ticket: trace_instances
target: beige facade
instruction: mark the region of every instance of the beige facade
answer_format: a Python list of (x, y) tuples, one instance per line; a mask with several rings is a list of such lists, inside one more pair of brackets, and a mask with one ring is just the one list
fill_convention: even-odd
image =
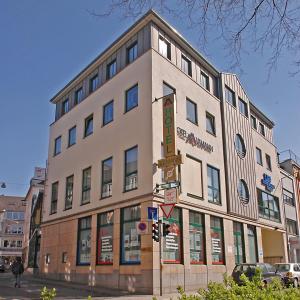
[[(279, 168), (277, 164), (277, 153), (272, 137), (273, 123), (251, 103), (235, 75), (220, 73), (154, 12), (149, 12), (114, 43), (51, 100), (56, 106), (56, 120), (50, 127), (48, 166), (44, 200), (40, 267), (41, 274), (65, 280), (85, 282), (90, 285), (98, 285), (156, 294), (160, 292), (160, 274), (159, 245), (152, 240), (151, 223), (147, 218), (147, 207), (157, 207), (164, 202), (163, 192), (155, 192), (156, 184), (161, 184), (163, 179), (162, 171), (156, 164), (163, 156), (162, 96), (175, 91), (176, 102), (176, 148), (183, 158), (183, 164), (177, 168), (179, 184), (179, 201), (170, 219), (172, 234), (164, 238), (163, 244), (162, 289), (164, 293), (176, 291), (177, 286), (181, 285), (187, 290), (195, 290), (213, 280), (221, 280), (224, 273), (231, 273), (236, 262), (269, 261), (287, 261), (287, 250), (281, 192)], [(267, 194), (275, 199), (278, 211), (264, 208), (268, 215), (262, 215), (259, 205), (258, 189), (265, 192), (267, 186), (261, 184), (265, 173), (275, 187)], [(256, 147), (260, 148), (264, 161), (267, 153), (270, 158), (271, 167), (268, 171), (266, 163), (258, 165), (256, 161)], [(242, 157), (238, 157), (235, 138), (238, 133), (243, 139), (246, 150)], [(264, 136), (251, 127), (251, 114), (264, 125)], [(108, 158), (112, 158), (112, 175), (107, 177), (103, 167)], [(228, 104), (227, 86), (235, 96), (236, 105)], [(76, 142), (70, 144), (70, 130), (76, 126)], [(138, 224), (143, 220), (149, 229), (139, 234)], [(240, 98), (244, 101), (248, 116), (243, 115), (239, 103)], [(269, 243), (275, 239), (278, 246), (275, 253)], [(108, 104), (113, 105), (113, 114), (106, 115)], [(239, 183), (242, 178), (247, 190), (241, 190)], [(104, 251), (108, 252), (106, 263), (101, 260)], [(82, 102), (76, 101), (81, 87)], [(86, 134), (91, 128), (90, 116), (93, 116), (92, 133)], [(137, 91), (138, 96), (129, 95), (127, 91)], [(140, 208), (129, 209), (132, 205)], [(110, 122), (105, 122), (107, 115)]]

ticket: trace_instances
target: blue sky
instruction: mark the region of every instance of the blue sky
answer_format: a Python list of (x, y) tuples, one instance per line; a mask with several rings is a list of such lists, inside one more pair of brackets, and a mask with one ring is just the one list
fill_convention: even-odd
[[(0, 194), (13, 195), (25, 195), (35, 166), (45, 166), (47, 155), (49, 126), (54, 119), (54, 107), (49, 103), (49, 99), (78, 73), (83, 68), (133, 23), (134, 19), (125, 19), (116, 14), (107, 18), (97, 18), (89, 14), (88, 10), (102, 11), (106, 1), (94, 0), (53, 0), (49, 1), (31, 0), (22, 1), (14, 0), (0, 0), (0, 7), (0, 169), (0, 180), (7, 183), (7, 189), (0, 189)], [(269, 82), (267, 82), (266, 57), (256, 54), (244, 53), (242, 59), (244, 73), (239, 75), (249, 97), (262, 110), (276, 123), (275, 132), (275, 141), (280, 151), (290, 148), (300, 156), (300, 138), (297, 132), (300, 108), (299, 100), (300, 90), (300, 77), (289, 77), (293, 57), (283, 54), (278, 65)], [(207, 47), (208, 58), (218, 69), (226, 71), (229, 65), (223, 45), (213, 40)], [(184, 23), (166, 14), (161, 15), (182, 34), (192, 44), (197, 48), (197, 32), (188, 30)]]

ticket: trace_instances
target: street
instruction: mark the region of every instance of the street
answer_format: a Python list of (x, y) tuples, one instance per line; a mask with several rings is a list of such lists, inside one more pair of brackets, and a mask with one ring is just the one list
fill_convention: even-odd
[[(32, 277), (31, 275), (24, 275), (21, 279), (21, 288), (14, 288), (14, 277), (10, 272), (0, 273), (0, 300), (31, 300), (40, 299), (40, 291), (45, 286), (49, 289), (56, 288), (57, 296), (55, 299), (59, 300), (68, 299), (86, 299), (90, 294), (93, 299), (118, 299), (123, 300), (127, 299), (136, 300), (151, 300), (153, 296), (147, 295), (129, 295), (125, 292), (100, 288), (89, 289), (89, 287), (78, 284), (62, 282), (51, 280), (45, 281), (44, 279)], [(169, 297), (165, 299), (170, 299)]]

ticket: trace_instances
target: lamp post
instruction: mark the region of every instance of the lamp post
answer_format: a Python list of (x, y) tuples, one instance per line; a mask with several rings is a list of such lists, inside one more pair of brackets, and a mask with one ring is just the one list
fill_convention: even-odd
[(0, 180), (0, 187), (2, 188), (6, 188), (6, 183), (5, 182), (1, 182)]

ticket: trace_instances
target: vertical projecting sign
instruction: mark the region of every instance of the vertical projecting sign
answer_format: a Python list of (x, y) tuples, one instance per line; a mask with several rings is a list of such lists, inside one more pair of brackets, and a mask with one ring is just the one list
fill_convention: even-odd
[[(175, 104), (174, 106), (175, 100), (175, 93), (167, 96), (163, 97), (162, 106), (163, 104), (163, 136), (164, 150), (164, 154), (165, 158), (175, 156), (176, 147), (175, 146)], [(176, 181), (176, 165), (170, 165), (164, 168), (164, 177), (166, 182)]]

